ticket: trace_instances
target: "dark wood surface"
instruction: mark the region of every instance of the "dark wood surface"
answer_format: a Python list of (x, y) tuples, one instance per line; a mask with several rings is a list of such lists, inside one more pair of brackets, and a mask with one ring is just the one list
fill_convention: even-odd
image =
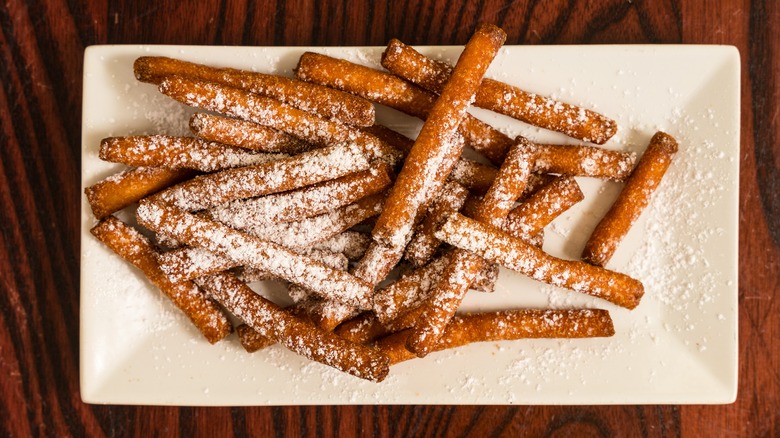
[[(774, 296), (780, 287), (780, 55), (780, 1), (575, 0), (479, 1), (389, 1), (315, 4), (305, 1), (151, 1), (147, 4), (93, 0), (7, 0), (0, 7), (0, 185), (0, 436), (131, 435), (209, 436), (224, 434), (361, 436), (365, 435), (562, 436), (778, 436), (780, 432), (780, 309)], [(509, 44), (673, 43), (731, 44), (738, 47), (742, 61), (742, 110), (739, 271), (740, 325), (740, 378), (738, 402), (724, 406), (596, 406), (566, 407), (402, 406), (207, 408), (96, 406), (81, 403), (78, 386), (80, 121), (83, 49), (88, 45), (136, 43), (255, 45), (383, 45), (393, 36), (414, 44), (463, 44), (479, 21), (494, 22), (507, 30)]]

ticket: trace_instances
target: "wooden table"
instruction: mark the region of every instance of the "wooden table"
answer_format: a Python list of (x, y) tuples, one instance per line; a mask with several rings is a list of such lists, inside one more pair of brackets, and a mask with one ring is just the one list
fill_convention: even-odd
[[(777, 436), (780, 432), (780, 373), (780, 309), (772, 296), (780, 287), (780, 54), (780, 3), (776, 1), (676, 1), (468, 1), (398, 2), (383, 1), (348, 4), (275, 1), (196, 2), (156, 1), (143, 6), (102, 1), (9, 0), (0, 7), (0, 154), (1, 246), (0, 270), (0, 436), (127, 435), (146, 436), (150, 433), (211, 436), (219, 433), (278, 435), (505, 435), (725, 436)], [(508, 31), (508, 44), (666, 43), (701, 44), (729, 44), (737, 46), (742, 56), (742, 114), (740, 216), (740, 383), (737, 403), (725, 406), (581, 406), (575, 407), (395, 406), (204, 408), (94, 406), (81, 403), (78, 386), (80, 145), (82, 62), (86, 45), (136, 43), (247, 45), (383, 45), (393, 36), (413, 44), (463, 44), (479, 21), (495, 22)]]

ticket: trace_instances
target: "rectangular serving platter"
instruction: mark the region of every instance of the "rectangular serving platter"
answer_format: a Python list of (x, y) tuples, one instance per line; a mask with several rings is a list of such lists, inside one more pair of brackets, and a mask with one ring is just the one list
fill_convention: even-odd
[[(88, 403), (176, 405), (430, 404), (590, 404), (729, 403), (735, 399), (737, 386), (737, 293), (740, 65), (737, 49), (724, 46), (510, 46), (502, 48), (486, 76), (606, 114), (618, 121), (619, 131), (604, 147), (641, 154), (653, 133), (660, 129), (678, 138), (681, 148), (652, 202), (607, 266), (642, 280), (647, 291), (639, 307), (630, 312), (603, 301), (539, 283), (504, 269), (493, 294), (470, 292), (462, 310), (587, 307), (608, 309), (615, 322), (616, 336), (609, 338), (570, 340), (532, 340), (475, 344), (396, 365), (382, 383), (366, 382), (300, 357), (277, 345), (248, 355), (233, 335), (212, 347), (140, 273), (94, 239), (88, 231), (96, 222), (84, 198), (82, 202), (80, 361), (81, 397)], [(185, 136), (191, 110), (159, 94), (153, 85), (136, 82), (131, 67), (138, 56), (163, 55), (208, 64), (290, 75), (301, 53), (310, 50), (376, 67), (383, 48), (146, 46), (91, 46), (85, 52), (82, 141), (82, 189), (123, 168), (97, 159), (99, 140), (109, 136), (160, 133)], [(545, 250), (559, 257), (577, 258), (589, 234), (621, 189), (618, 183), (578, 177), (586, 199), (545, 229)], [(536, 142), (577, 143), (570, 138), (479, 109), (470, 112), (511, 136), (521, 134)], [(411, 136), (419, 130), (420, 121), (383, 107), (377, 108), (378, 121)], [(427, 55), (454, 63), (461, 47), (419, 47)], [(258, 291), (276, 300), (286, 299), (280, 284), (257, 284)], [(132, 222), (133, 210), (129, 209), (118, 216)]]

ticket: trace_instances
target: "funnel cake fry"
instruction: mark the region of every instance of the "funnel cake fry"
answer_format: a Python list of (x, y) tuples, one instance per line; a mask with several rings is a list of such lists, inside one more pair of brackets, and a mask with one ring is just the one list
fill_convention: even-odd
[(93, 235), (121, 257), (142, 271), (147, 278), (185, 314), (210, 343), (215, 343), (232, 332), (232, 326), (226, 315), (216, 302), (207, 297), (194, 283), (188, 281), (182, 282), (171, 282), (161, 270), (157, 261), (158, 251), (146, 237), (136, 230), (113, 216), (108, 216), (99, 222), (91, 231)]
[(621, 181), (629, 175), (634, 166), (635, 154), (609, 150), (598, 147), (582, 145), (567, 145), (535, 144), (537, 157), (534, 168), (534, 172), (560, 174), (574, 176), (583, 176)]
[(644, 292), (642, 283), (624, 274), (612, 271), (580, 261), (565, 260), (554, 257), (520, 239), (493, 227), (454, 213), (436, 233), (439, 238), (448, 243), (476, 254), (486, 259), (545, 283), (569, 289), (601, 298), (631, 310), (637, 306)]
[[(571, 137), (600, 144), (604, 143), (616, 133), (617, 126), (615, 121), (593, 111), (527, 92), (513, 86), (487, 78), (485, 78), (475, 97), (475, 105), (487, 109), (509, 116), (530, 124), (566, 134)], [(396, 39), (392, 38), (382, 56), (382, 65), (399, 76), (432, 92), (440, 93), (452, 73), (453, 68), (448, 64), (428, 58)]]
[(154, 167), (138, 167), (138, 168), (126, 170), (113, 175), (85, 189), (86, 196), (94, 215), (98, 219), (104, 218), (134, 203), (147, 196), (154, 194), (171, 186), (194, 176), (196, 172), (186, 169), (170, 169)]
[[(441, 171), (438, 167), (445, 161), (451, 161), (452, 167), (462, 151), (459, 143), (451, 141), (466, 112), (469, 104), (484, 74), (506, 37), (503, 31), (492, 25), (480, 25), (467, 44), (448, 83), (432, 108), (386, 200), (384, 209), (378, 218), (372, 234), (373, 238), (379, 242), (394, 247), (404, 247), (411, 236), (412, 229), (420, 211), (427, 207), (435, 195), (429, 188), (438, 182), (434, 175), (444, 181), (452, 168)], [(436, 173), (443, 174), (443, 178)]]
[(275, 160), (286, 157), (287, 155), (256, 153), (244, 149), (206, 141), (191, 137), (175, 137), (163, 135), (113, 137), (102, 139), (99, 154), (100, 158), (106, 161), (123, 163), (132, 166), (152, 166), (176, 169), (183, 168), (192, 169), (204, 172), (210, 172), (230, 168), (248, 166)]
[[(608, 311), (598, 309), (546, 310), (525, 309), (457, 315), (447, 324), (443, 334), (430, 351), (438, 351), (455, 348), (477, 342), (494, 342), (508, 340), (547, 338), (576, 338), (609, 337), (615, 334), (613, 323)], [(378, 340), (375, 344), (381, 351), (389, 357), (391, 365), (414, 358), (415, 354), (404, 348), (412, 331), (405, 330)]]
[(583, 260), (598, 266), (604, 266), (611, 258), (620, 242), (650, 202), (651, 197), (658, 186), (671, 163), (672, 158), (678, 149), (678, 143), (674, 138), (663, 132), (657, 132), (652, 138), (647, 148), (636, 167), (626, 181), (623, 189), (608, 212), (595, 228), (584, 248), (582, 255)]
[(528, 241), (542, 231), (544, 227), (569, 208), (584, 199), (584, 195), (574, 178), (567, 176), (560, 176), (531, 194), (527, 199), (508, 214), (503, 225), (503, 230), (509, 234)]
[(314, 146), (293, 136), (266, 126), (243, 120), (206, 113), (196, 113), (191, 116), (189, 124), (191, 131), (198, 137), (207, 141), (211, 141), (257, 151), (273, 153), (295, 154), (312, 150)]

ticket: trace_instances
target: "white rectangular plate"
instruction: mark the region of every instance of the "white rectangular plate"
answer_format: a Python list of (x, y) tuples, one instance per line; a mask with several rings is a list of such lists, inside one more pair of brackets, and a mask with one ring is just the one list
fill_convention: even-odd
[[(610, 309), (617, 333), (613, 338), (578, 340), (536, 340), (477, 344), (396, 365), (383, 383), (366, 382), (297, 356), (277, 345), (254, 354), (245, 354), (234, 335), (212, 347), (138, 272), (91, 237), (88, 230), (95, 222), (85, 199), (82, 207), (81, 302), (81, 395), (87, 403), (202, 405), (376, 404), (554, 404), (729, 403), (735, 399), (737, 384), (737, 299), (739, 118), (739, 53), (731, 46), (547, 46), (503, 48), (486, 76), (595, 110), (617, 119), (619, 131), (604, 147), (642, 153), (654, 131), (663, 130), (678, 138), (681, 148), (651, 205), (631, 231), (608, 267), (643, 280), (647, 291), (639, 307), (631, 312), (602, 301), (547, 286), (503, 270), (495, 294), (470, 293), (462, 308), (470, 310), (528, 307), (594, 307)], [(135, 81), (132, 71), (133, 59), (143, 55), (165, 55), (208, 64), (290, 75), (299, 55), (310, 49), (375, 67), (383, 48), (280, 48), (160, 46), (94, 46), (85, 53), (82, 138), (83, 188), (121, 168), (96, 158), (100, 139), (108, 136), (157, 133), (186, 134), (189, 109), (159, 94), (153, 86)], [(578, 178), (587, 199), (547, 227), (545, 249), (558, 256), (576, 259), (589, 233), (621, 188), (618, 183)], [(566, 137), (480, 110), (472, 112), (510, 135), (522, 134), (539, 142), (574, 142)], [(378, 121), (412, 135), (420, 122), (385, 108), (378, 109)], [(460, 47), (428, 47), (419, 49), (429, 55), (451, 61), (457, 59)], [(280, 295), (279, 287), (263, 286), (263, 293)]]

